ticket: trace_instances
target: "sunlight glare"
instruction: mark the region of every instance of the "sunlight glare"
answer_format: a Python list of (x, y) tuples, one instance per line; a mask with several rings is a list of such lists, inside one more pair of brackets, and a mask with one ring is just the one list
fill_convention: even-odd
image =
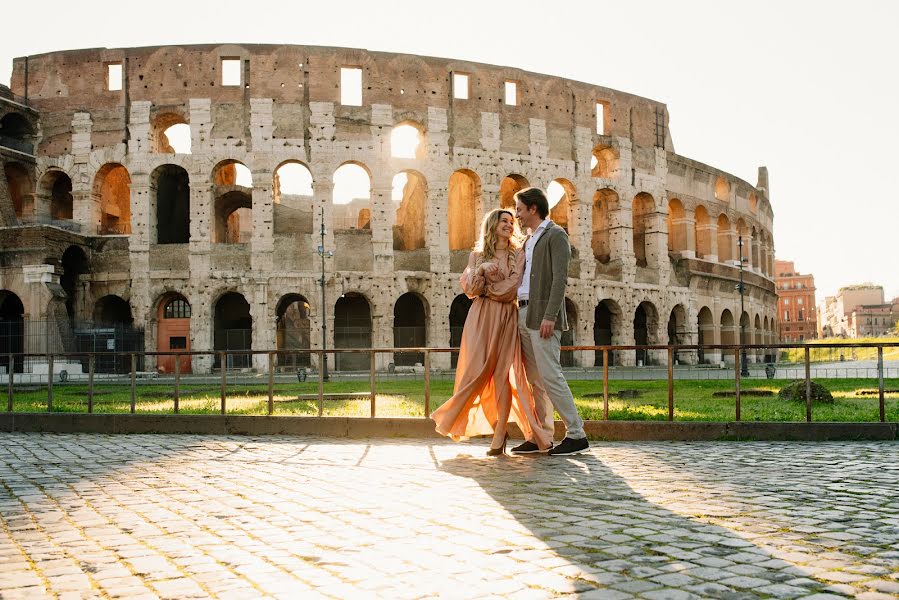
[(191, 154), (191, 139), (190, 126), (186, 124), (175, 124), (165, 130), (164, 134), (168, 140), (170, 146), (174, 149), (176, 154)]
[(280, 193), (288, 195), (313, 196), (312, 177), (311, 172), (302, 164), (293, 162), (282, 165), (277, 171)]
[(408, 175), (405, 173), (399, 173), (393, 177), (393, 184), (391, 198), (394, 202), (398, 202), (402, 201), (405, 186), (408, 181)]
[(547, 199), (551, 210), (565, 195), (565, 189), (561, 184), (554, 180), (549, 185), (547, 188)]
[(410, 125), (401, 125), (393, 129), (391, 136), (391, 156), (395, 158), (409, 158), (413, 159), (417, 157), (417, 151), (421, 142), (419, 130)]

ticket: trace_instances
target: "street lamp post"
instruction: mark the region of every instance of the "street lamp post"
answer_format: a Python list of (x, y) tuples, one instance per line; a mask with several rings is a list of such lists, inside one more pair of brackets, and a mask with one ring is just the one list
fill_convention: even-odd
[[(740, 336), (740, 342), (741, 346), (745, 341), (745, 328), (743, 319), (744, 311), (744, 294), (745, 288), (743, 274), (743, 253), (742, 255), (743, 244), (742, 235), (739, 235), (737, 244), (739, 251), (739, 269), (740, 277), (739, 282), (736, 287), (740, 294)], [(741, 372), (741, 376), (746, 377), (750, 375), (748, 368), (748, 361), (745, 347), (741, 347)]]
[[(324, 206), (321, 209), (321, 226), (320, 230), (321, 242), (317, 249), (321, 259), (321, 275), (320, 279), (321, 293), (322, 344), (322, 351), (326, 350), (327, 335), (326, 302), (326, 294), (325, 263), (325, 259), (333, 257), (333, 251), (325, 251), (325, 240), (326, 232)], [(322, 370), (322, 377), (325, 382), (329, 380), (327, 365), (327, 355), (323, 351), (322, 358), (322, 363), (320, 367)]]

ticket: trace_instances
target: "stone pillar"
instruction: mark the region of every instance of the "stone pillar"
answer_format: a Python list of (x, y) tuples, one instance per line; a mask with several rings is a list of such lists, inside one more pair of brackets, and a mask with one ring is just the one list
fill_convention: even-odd
[(191, 143), (191, 152), (195, 155), (208, 153), (213, 144), (211, 135), (213, 125), (211, 111), (211, 100), (207, 98), (191, 98), (189, 101), (190, 121)]
[(190, 200), (190, 218), (189, 261), (191, 276), (195, 281), (203, 281), (208, 278), (211, 267), (211, 258), (213, 210), (213, 185), (199, 173), (191, 173)]
[(253, 222), (251, 246), (251, 260), (252, 270), (258, 277), (272, 272), (273, 266), (273, 253), (274, 249), (273, 236), (273, 209), (271, 179), (271, 174), (266, 171), (253, 172), (254, 184), (252, 191), (252, 218)]
[[(275, 337), (276, 327), (276, 319), (269, 309), (268, 300), (268, 284), (263, 280), (252, 286), (252, 296), (250, 300), (250, 311), (252, 319), (252, 328), (251, 349), (255, 351), (273, 350), (276, 345)], [(253, 367), (259, 372), (266, 372), (268, 367), (268, 356), (264, 354), (254, 354), (252, 360)]]
[[(191, 305), (192, 314), (190, 324), (191, 347), (193, 351), (202, 352), (211, 352), (213, 348), (214, 307), (207, 288), (192, 295), (188, 298)], [(192, 366), (194, 373), (206, 374), (211, 372), (214, 359), (213, 354), (194, 355)]]
[(703, 259), (712, 262), (718, 262), (717, 224), (710, 218), (708, 224), (700, 227), (700, 231), (704, 231), (708, 236), (710, 253)]
[(151, 128), (149, 120), (152, 102), (148, 101), (136, 101), (130, 103), (130, 111), (128, 127), (129, 132), (128, 147), (128, 154), (132, 156), (138, 154), (149, 154), (153, 152), (151, 136)]
[[(698, 328), (702, 335), (702, 343), (706, 345), (714, 345), (722, 343), (719, 329), (713, 322), (704, 325), (699, 323)], [(721, 349), (703, 349), (704, 361), (708, 364), (717, 364), (721, 362)]]
[(685, 233), (685, 248), (679, 251), (682, 258), (695, 258), (697, 249), (696, 230), (696, 224), (694, 212), (690, 209), (685, 209), (685, 217), (672, 220), (672, 227), (676, 228), (681, 227)]
[(72, 171), (72, 186), (73, 208), (72, 220), (80, 225), (82, 233), (88, 235), (97, 235), (101, 209), (98, 198), (93, 198), (91, 175), (89, 168), (91, 145), (92, 122), (90, 113), (75, 112), (72, 123), (72, 145), (71, 154), (74, 160)]
[(395, 221), (395, 207), (392, 201), (392, 176), (376, 173), (372, 182), (371, 199), (371, 209), (372, 213), (371, 228), (372, 249), (374, 260), (373, 274), (383, 276), (392, 274), (394, 269), (393, 238), (392, 226)]
[(485, 214), (500, 205), (500, 199), (499, 194), (501, 181), (506, 174), (501, 172), (500, 159), (499, 155), (501, 143), (500, 119), (498, 113), (481, 112), (481, 136), (480, 141), (485, 153), (483, 160), (486, 167), (482, 175), (482, 187), (481, 202), (476, 219), (476, 223), (479, 227)]

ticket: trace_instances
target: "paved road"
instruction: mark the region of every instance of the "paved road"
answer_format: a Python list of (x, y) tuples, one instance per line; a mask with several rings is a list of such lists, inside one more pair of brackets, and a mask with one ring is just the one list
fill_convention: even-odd
[(895, 598), (899, 595), (899, 443), (594, 443), (589, 454), (573, 457), (484, 458), (485, 442), (361, 441), (287, 437), (53, 435), (49, 434), (1, 434), (0, 445), (0, 598), (195, 598), (322, 597), (347, 598), (545, 598), (550, 597), (675, 599), (699, 597), (744, 598), (826, 598), (852, 596), (868, 600)]

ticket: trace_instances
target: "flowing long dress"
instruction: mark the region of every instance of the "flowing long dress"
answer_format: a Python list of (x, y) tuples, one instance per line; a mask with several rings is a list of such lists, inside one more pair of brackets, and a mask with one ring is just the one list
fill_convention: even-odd
[(491, 259), (499, 268), (496, 273), (486, 276), (477, 273), (478, 266), (484, 262), (478, 252), (472, 252), (467, 267), (459, 280), (463, 291), (473, 301), (464, 325), (457, 366), (453, 396), (432, 413), (437, 432), (459, 441), (475, 436), (492, 435), (498, 418), (497, 401), (504, 394), (512, 394), (510, 420), (518, 425), (526, 439), (545, 449), (551, 446), (552, 440), (545, 424), (540, 423), (525, 372), (518, 330), (517, 290), (522, 279), (525, 262), (524, 249), (511, 250), (508, 259)]

